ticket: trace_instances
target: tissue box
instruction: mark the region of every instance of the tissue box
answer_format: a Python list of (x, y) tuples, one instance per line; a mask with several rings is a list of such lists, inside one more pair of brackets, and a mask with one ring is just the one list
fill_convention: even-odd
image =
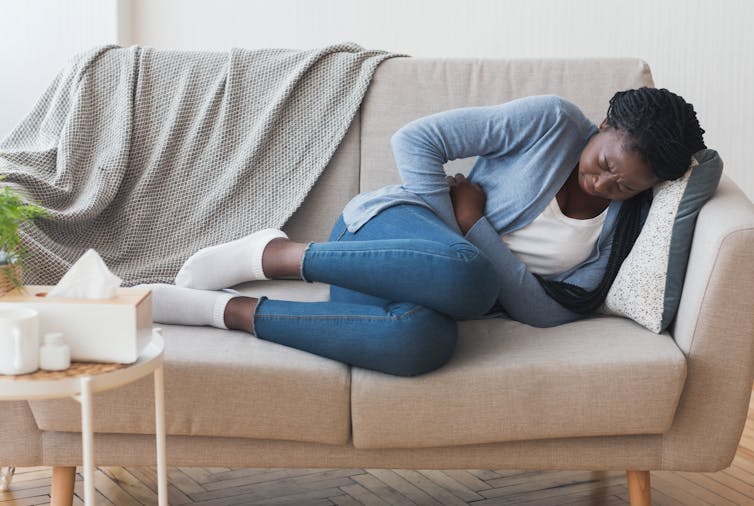
[(47, 293), (54, 287), (43, 285), (25, 285), (26, 293), (21, 293), (17, 288), (0, 297), (0, 303), (18, 303), (39, 311), (40, 345), (45, 332), (63, 331), (65, 341), (70, 347), (72, 360), (117, 363), (134, 363), (151, 339), (152, 331), (152, 313), (151, 290), (143, 288), (122, 287), (116, 288), (116, 296), (105, 299), (91, 299), (54, 297), (46, 298)]

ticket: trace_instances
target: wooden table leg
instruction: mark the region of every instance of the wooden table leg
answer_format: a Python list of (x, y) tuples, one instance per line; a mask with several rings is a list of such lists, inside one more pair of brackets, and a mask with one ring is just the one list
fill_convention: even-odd
[(53, 468), (52, 477), (51, 506), (72, 506), (73, 501), (76, 466), (57, 466)]

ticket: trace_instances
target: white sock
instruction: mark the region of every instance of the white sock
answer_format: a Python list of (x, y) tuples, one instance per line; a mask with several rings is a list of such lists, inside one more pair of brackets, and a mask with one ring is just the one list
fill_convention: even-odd
[(223, 329), (228, 329), (224, 322), (224, 312), (228, 301), (238, 295), (224, 291), (212, 291), (193, 289), (167, 284), (142, 284), (135, 287), (152, 289), (152, 305), (153, 321), (168, 324), (197, 325), (209, 325)]
[(246, 281), (271, 279), (265, 276), (262, 267), (262, 254), (265, 247), (272, 239), (279, 237), (289, 237), (285, 233), (277, 229), (265, 229), (230, 242), (201, 249), (188, 258), (178, 272), (174, 281), (175, 285), (184, 287), (211, 290), (233, 286)]

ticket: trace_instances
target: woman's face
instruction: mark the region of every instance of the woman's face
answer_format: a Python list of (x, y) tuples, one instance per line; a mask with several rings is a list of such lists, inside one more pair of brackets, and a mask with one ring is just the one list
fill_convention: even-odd
[(628, 144), (625, 132), (618, 131), (608, 126), (606, 120), (600, 126), (600, 131), (590, 139), (581, 154), (578, 167), (578, 181), (580, 190), (589, 196), (611, 200), (626, 200), (650, 188), (660, 181), (652, 172), (649, 166), (644, 162), (636, 151), (627, 151), (623, 149), (624, 144)]

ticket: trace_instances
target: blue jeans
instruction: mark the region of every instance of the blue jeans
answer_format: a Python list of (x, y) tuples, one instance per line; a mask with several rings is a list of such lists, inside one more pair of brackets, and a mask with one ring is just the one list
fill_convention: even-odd
[(304, 281), (330, 284), (330, 300), (326, 302), (300, 302), (260, 298), (253, 319), (255, 333), (258, 338), (289, 346), (356, 366), (402, 376), (420, 375), (440, 367), (453, 355), (457, 339), (457, 320), (477, 319), (495, 304), (499, 288), (494, 267), (479, 249), (450, 228), (429, 209), (413, 204), (399, 204), (383, 210), (373, 217), (354, 234), (348, 231), (341, 215), (334, 226), (328, 242), (309, 242), (300, 269)]

